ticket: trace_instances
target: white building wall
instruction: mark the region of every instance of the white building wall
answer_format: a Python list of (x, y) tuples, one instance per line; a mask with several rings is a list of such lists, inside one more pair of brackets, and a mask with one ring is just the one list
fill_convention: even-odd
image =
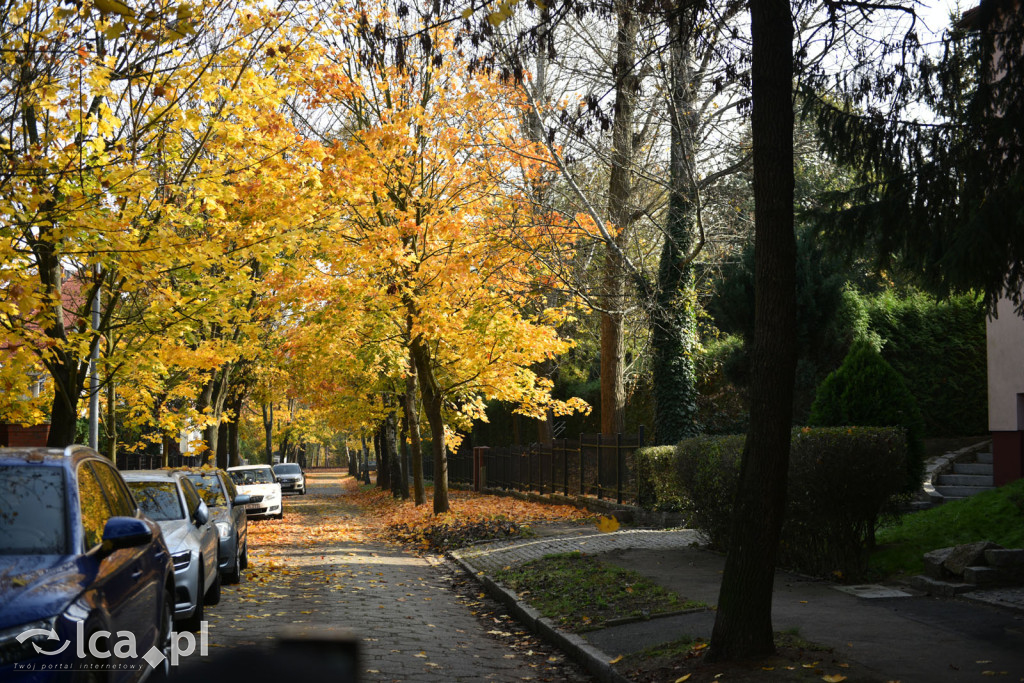
[(1024, 318), (1016, 314), (1012, 302), (1002, 298), (997, 305), (998, 318), (990, 318), (987, 323), (987, 347), (989, 422), (990, 432), (1024, 431), (1024, 353)]

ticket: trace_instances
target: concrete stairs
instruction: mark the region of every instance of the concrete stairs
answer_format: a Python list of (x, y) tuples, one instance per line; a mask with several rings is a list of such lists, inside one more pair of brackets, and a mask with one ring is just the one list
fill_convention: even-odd
[(974, 459), (964, 462), (954, 462), (951, 472), (939, 474), (935, 481), (935, 489), (942, 497), (944, 501), (949, 501), (963, 499), (994, 488), (992, 458), (992, 453), (981, 452), (974, 454)]

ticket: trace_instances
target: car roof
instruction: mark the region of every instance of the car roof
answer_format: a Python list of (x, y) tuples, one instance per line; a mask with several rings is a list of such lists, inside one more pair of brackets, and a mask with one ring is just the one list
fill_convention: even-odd
[(55, 466), (72, 466), (85, 459), (98, 459), (111, 464), (109, 459), (92, 449), (81, 445), (72, 445), (63, 449), (46, 447), (0, 447), (0, 463), (11, 465), (25, 463), (31, 463)]
[(130, 482), (147, 481), (175, 481), (181, 478), (185, 474), (174, 470), (130, 470), (120, 472), (125, 480)]
[(241, 466), (229, 467), (227, 471), (234, 471), (251, 470), (258, 469), (271, 468), (271, 466), (263, 464), (265, 465), (249, 465)]

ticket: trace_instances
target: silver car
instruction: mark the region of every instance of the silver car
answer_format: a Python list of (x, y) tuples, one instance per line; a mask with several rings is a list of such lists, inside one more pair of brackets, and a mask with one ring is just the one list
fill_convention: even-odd
[(195, 486), (183, 472), (167, 470), (127, 471), (122, 474), (142, 511), (159, 525), (173, 560), (175, 576), (175, 621), (181, 621), (188, 630), (199, 630), (204, 617), (204, 605), (218, 604), (220, 597), (221, 576), (218, 567), (218, 533), (210, 517), (210, 513)]
[(241, 578), (241, 571), (248, 566), (247, 543), (247, 515), (245, 507), (251, 500), (250, 496), (239, 493), (232, 479), (224, 470), (211, 468), (182, 469), (196, 486), (203, 500), (207, 504), (219, 537), (219, 558), (218, 565), (224, 582), (228, 584), (238, 583)]
[(286, 493), (291, 492), (305, 495), (306, 491), (306, 487), (304, 473), (300, 465), (296, 463), (281, 463), (273, 465), (273, 471), (281, 485), (282, 493)]

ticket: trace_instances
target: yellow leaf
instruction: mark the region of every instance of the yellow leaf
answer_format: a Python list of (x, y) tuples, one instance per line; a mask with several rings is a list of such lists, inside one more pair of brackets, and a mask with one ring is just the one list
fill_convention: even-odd
[(608, 517), (601, 516), (597, 524), (598, 530), (603, 533), (609, 533), (619, 530), (620, 524), (614, 516)]
[(132, 15), (133, 13), (132, 9), (127, 5), (119, 0), (94, 0), (94, 7), (104, 13), (115, 13), (121, 15)]
[(840, 683), (843, 681), (847, 680), (847, 677), (840, 674), (836, 674), (832, 675), (826, 675), (821, 678), (827, 683)]
[(615, 664), (621, 661), (624, 657), (625, 656), (620, 654), (620, 655), (609, 661), (609, 664)]
[(473, 15), (474, 11), (472, 8), (468, 8), (462, 12), (462, 18), (464, 19), (468, 19)]
[(693, 674), (687, 674), (675, 680), (674, 683), (682, 683), (690, 679), (692, 675)]

